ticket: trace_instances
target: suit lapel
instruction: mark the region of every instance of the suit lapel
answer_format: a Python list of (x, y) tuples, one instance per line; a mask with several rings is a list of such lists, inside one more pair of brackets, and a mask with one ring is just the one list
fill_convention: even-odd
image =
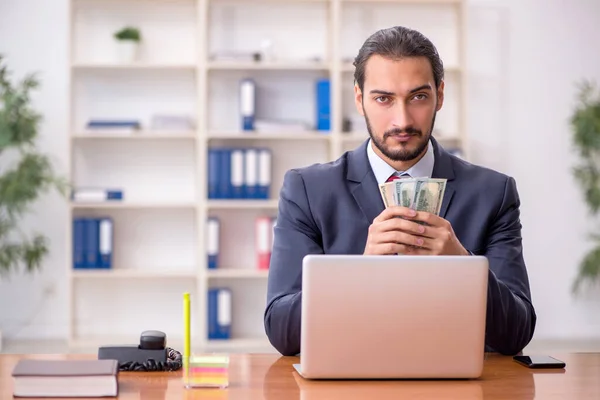
[(356, 184), (352, 190), (352, 193), (356, 201), (366, 217), (370, 225), (376, 217), (383, 211), (385, 207), (380, 195), (378, 185), (377, 185), (374, 177), (370, 178), (367, 176), (363, 182)]
[(452, 199), (455, 192), (455, 188), (456, 184), (454, 170), (451, 157), (439, 144), (432, 136), (431, 140), (434, 148), (435, 160), (434, 166), (432, 174), (432, 178), (440, 178), (447, 179), (446, 186), (440, 210), (440, 217), (445, 218)]
[(379, 191), (378, 184), (369, 164), (366, 150), (367, 140), (355, 150), (349, 153), (348, 158), (348, 163), (347, 178), (349, 182), (351, 192), (360, 208), (367, 219), (369, 224), (383, 211), (385, 207)]

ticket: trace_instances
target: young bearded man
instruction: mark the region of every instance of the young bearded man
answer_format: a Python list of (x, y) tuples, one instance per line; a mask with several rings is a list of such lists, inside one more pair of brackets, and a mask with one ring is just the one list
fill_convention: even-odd
[[(402, 27), (391, 27), (377, 32), (365, 41), (355, 60), (355, 101), (358, 111), (365, 117), (370, 139), (353, 151), (346, 153), (334, 162), (290, 170), (286, 173), (281, 191), (268, 282), (267, 304), (264, 316), (265, 329), (271, 343), (282, 355), (297, 355), (300, 351), (300, 336), (302, 289), (302, 260), (308, 254), (354, 254), (377, 255), (412, 254), (433, 255), (482, 255), (488, 258), (489, 266), (485, 350), (510, 355), (520, 352), (533, 337), (537, 316), (532, 304), (528, 276), (523, 256), (518, 192), (513, 178), (492, 170), (466, 162), (446, 152), (432, 136), (436, 113), (442, 108), (444, 101), (444, 69), (435, 46), (419, 32)], [(401, 175), (447, 179), (444, 199), (439, 216), (398, 206), (385, 208), (377, 185)]]

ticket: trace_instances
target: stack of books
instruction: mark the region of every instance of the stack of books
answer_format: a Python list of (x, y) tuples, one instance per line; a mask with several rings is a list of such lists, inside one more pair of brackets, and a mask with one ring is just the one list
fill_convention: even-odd
[(14, 368), (12, 374), (14, 382), (13, 396), (19, 397), (113, 397), (118, 395), (118, 360), (57, 360), (21, 359)]

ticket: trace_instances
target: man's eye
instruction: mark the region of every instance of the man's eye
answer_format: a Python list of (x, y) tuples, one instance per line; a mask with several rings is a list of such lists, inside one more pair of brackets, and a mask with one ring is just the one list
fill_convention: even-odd
[(375, 99), (375, 100), (380, 103), (383, 103), (387, 102), (388, 98), (385, 96), (380, 96)]
[(418, 94), (414, 96), (414, 99), (417, 100), (425, 100), (427, 97), (427, 95), (423, 94)]

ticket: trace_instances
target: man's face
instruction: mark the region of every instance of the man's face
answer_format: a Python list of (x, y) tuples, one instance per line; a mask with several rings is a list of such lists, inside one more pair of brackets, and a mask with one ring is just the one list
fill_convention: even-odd
[(436, 91), (432, 68), (426, 57), (412, 57), (399, 60), (392, 60), (374, 54), (367, 62), (365, 70), (364, 91), (355, 84), (355, 102), (358, 110), (365, 118), (370, 136), (377, 149), (385, 156), (394, 161), (409, 162), (419, 157), (426, 149), (434, 125), (436, 112), (443, 106), (443, 81)]

